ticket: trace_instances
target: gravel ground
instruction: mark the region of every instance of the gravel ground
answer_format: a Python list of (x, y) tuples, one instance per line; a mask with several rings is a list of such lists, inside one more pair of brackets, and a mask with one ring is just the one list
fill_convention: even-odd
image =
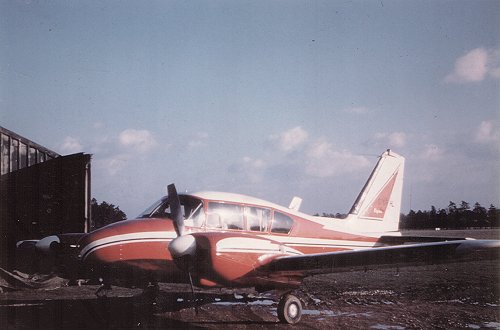
[[(379, 270), (323, 275), (306, 279), (303, 286), (295, 292), (304, 302), (304, 314), (300, 323), (293, 327), (300, 329), (460, 329), (500, 329), (500, 293), (499, 289), (500, 265), (497, 261), (477, 261), (468, 263), (411, 267), (395, 270)], [(0, 329), (99, 329), (103, 328), (122, 329), (195, 328), (214, 329), (224, 327), (236, 328), (283, 329), (290, 326), (277, 323), (276, 310), (278, 297), (271, 294), (258, 295), (251, 290), (234, 290), (223, 289), (196, 291), (196, 308), (193, 307), (192, 296), (187, 285), (160, 284), (161, 292), (154, 305), (148, 304), (140, 290), (115, 287), (108, 297), (97, 299), (94, 293), (98, 286), (66, 287), (49, 290), (25, 290), (0, 293)], [(484, 238), (498, 238), (498, 231), (492, 230), (475, 231), (431, 232), (407, 233), (414, 235), (436, 235)]]

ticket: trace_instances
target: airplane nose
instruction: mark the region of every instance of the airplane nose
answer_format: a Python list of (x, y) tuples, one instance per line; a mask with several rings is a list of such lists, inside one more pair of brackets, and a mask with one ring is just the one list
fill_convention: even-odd
[(184, 235), (176, 238), (171, 241), (168, 246), (168, 249), (178, 267), (187, 272), (191, 266), (195, 256), (196, 252), (196, 242), (195, 238), (191, 235)]

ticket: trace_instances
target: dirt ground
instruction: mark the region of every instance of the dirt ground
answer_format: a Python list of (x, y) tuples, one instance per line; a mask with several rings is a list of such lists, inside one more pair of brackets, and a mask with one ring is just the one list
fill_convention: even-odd
[[(300, 329), (465, 329), (500, 329), (500, 293), (499, 289), (500, 265), (499, 261), (476, 261), (468, 263), (412, 267), (388, 270), (376, 270), (325, 275), (308, 278), (300, 289), (294, 293), (303, 300), (304, 312), (301, 322), (293, 327)], [(197, 290), (194, 304), (188, 285), (161, 284), (159, 296), (153, 305), (148, 303), (146, 298), (139, 289), (114, 288), (107, 298), (97, 298), (94, 293), (98, 286), (90, 285), (58, 288), (53, 290), (23, 290), (0, 293), (0, 329), (134, 329), (201, 328), (205, 329), (232, 328), (284, 329), (290, 326), (278, 323), (276, 312), (278, 297), (272, 294), (258, 295), (251, 290)], [(478, 238), (498, 238), (498, 231), (484, 231), (454, 232), (426, 232), (410, 234), (427, 235), (466, 236)]]

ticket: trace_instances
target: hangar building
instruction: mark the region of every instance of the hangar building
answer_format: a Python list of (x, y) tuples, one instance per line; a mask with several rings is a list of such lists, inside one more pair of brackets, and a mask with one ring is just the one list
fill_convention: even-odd
[(52, 234), (74, 232), (89, 232), (91, 217), (90, 207), (91, 189), (91, 158), (89, 154), (80, 153), (63, 156), (9, 130), (0, 126), (0, 265), (8, 267), (15, 264), (15, 247), (17, 241), (27, 239), (38, 239)]

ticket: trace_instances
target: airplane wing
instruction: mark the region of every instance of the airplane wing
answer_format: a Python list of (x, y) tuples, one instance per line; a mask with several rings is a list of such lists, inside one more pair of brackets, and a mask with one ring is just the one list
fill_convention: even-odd
[(415, 265), (448, 263), (486, 259), (498, 259), (500, 251), (500, 240), (475, 240), (463, 239), (460, 240), (433, 242), (356, 250), (304, 255), (279, 257), (264, 265), (262, 270), (271, 274), (280, 275), (303, 276), (330, 273), (381, 268), (394, 268)]

